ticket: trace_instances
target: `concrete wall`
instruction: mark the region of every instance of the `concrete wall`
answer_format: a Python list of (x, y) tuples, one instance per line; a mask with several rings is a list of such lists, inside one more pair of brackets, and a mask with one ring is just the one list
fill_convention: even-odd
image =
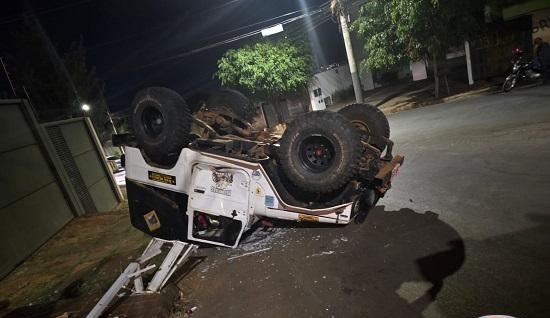
[(105, 155), (89, 120), (85, 118), (77, 118), (68, 120), (48, 123), (43, 125), (48, 137), (53, 154), (62, 164), (65, 174), (85, 213), (113, 210), (123, 198), (114, 180), (110, 169), (105, 160)]
[(36, 123), (30, 114), (29, 108), (22, 101), (0, 101), (0, 243), (0, 277), (4, 276), (48, 239), (73, 217), (72, 211), (56, 173), (53, 164), (43, 146)]
[(90, 121), (86, 117), (39, 125), (36, 121), (27, 103), (21, 100), (0, 100), (0, 279), (7, 274), (45, 242), (75, 216), (87, 213), (112, 210), (123, 200), (122, 195), (104, 158), (104, 154)]

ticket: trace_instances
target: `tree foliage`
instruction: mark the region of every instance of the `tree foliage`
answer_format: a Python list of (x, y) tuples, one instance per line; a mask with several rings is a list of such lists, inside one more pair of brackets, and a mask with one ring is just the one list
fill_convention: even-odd
[[(98, 134), (101, 140), (109, 139), (111, 133), (106, 114), (107, 107), (104, 97), (104, 83), (99, 78), (93, 68), (88, 68), (86, 64), (86, 51), (82, 45), (74, 44), (61, 56), (59, 63), (52, 56), (53, 52), (38, 31), (28, 29), (15, 34), (15, 54), (10, 60), (13, 71), (15, 82), (19, 92), (19, 96), (26, 96), (25, 90), (29, 95), (30, 99), (40, 121), (51, 121), (86, 115), (90, 116)], [(80, 108), (83, 103), (89, 104), (91, 108), (89, 114), (84, 114)], [(61, 68), (66, 68), (66, 74)]]
[(356, 32), (365, 43), (366, 59), (362, 62), (362, 66), (371, 69), (388, 69), (406, 59), (413, 60), (419, 60), (427, 58), (436, 58), (444, 52), (448, 47), (460, 45), (467, 39), (479, 31), (482, 14), (481, 2), (473, 0), (368, 0), (360, 9), (359, 17), (352, 23), (352, 30)]
[(272, 98), (287, 94), (292, 94), (305, 87), (310, 79), (310, 71), (311, 59), (302, 46), (289, 40), (282, 40), (275, 42), (263, 42), (237, 49), (228, 50), (218, 62), (218, 70), (215, 75), (221, 82), (223, 86), (233, 87), (243, 89), (257, 96)]

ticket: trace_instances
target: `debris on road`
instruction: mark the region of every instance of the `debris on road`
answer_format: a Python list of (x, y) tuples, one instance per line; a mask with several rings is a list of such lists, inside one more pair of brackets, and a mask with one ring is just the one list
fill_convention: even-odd
[(227, 260), (231, 260), (236, 259), (242, 257), (251, 255), (266, 251), (271, 249), (271, 247), (269, 247), (267, 248), (261, 249), (256, 251), (245, 253), (240, 255), (234, 256), (227, 258)]
[(184, 313), (188, 314), (191, 314), (196, 311), (197, 307), (198, 306), (194, 306), (190, 308)]
[[(331, 251), (333, 250), (329, 251), (324, 251), (320, 253), (312, 254), (311, 257), (323, 256), (326, 255), (331, 255), (335, 253), (335, 251)], [(309, 259), (309, 256), (308, 257)]]

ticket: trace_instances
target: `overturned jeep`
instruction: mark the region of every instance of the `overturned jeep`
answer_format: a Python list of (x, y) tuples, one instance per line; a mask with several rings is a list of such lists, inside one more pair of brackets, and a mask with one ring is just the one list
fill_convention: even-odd
[(389, 124), (385, 115), (376, 108), (366, 104), (353, 104), (345, 107), (338, 112), (318, 111), (305, 114), (287, 124), (265, 129), (247, 98), (236, 91), (222, 90), (189, 105), (179, 94), (167, 88), (151, 87), (139, 92), (133, 102), (133, 134), (113, 135), (114, 144), (125, 146), (125, 161), (127, 193), (132, 224), (141, 231), (162, 239), (192, 241), (236, 248), (244, 232), (262, 219), (278, 219), (339, 224), (347, 224), (364, 216), (388, 190), (404, 158), (392, 155)]

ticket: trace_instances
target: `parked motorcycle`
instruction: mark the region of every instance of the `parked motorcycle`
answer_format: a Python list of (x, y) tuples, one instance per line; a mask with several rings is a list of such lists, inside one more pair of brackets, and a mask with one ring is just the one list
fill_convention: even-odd
[(502, 88), (503, 92), (508, 92), (512, 90), (520, 82), (534, 82), (542, 79), (542, 71), (539, 64), (529, 60), (523, 59), (523, 54), (524, 52), (520, 49), (513, 49), (514, 57), (511, 62), (513, 65), (511, 74), (507, 76)]

